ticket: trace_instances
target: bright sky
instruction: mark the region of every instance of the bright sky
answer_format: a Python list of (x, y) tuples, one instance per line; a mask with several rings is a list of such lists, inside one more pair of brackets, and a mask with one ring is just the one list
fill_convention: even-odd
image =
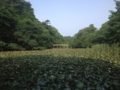
[(92, 24), (99, 29), (104, 22), (108, 21), (108, 18), (110, 14), (109, 10), (114, 10), (115, 12), (115, 4), (114, 0), (25, 0), (28, 1), (32, 4), (32, 8), (34, 9), (34, 13), (37, 19), (40, 21), (50, 20), (52, 26), (53, 26), (58, 29), (59, 33), (64, 36), (72, 36), (78, 32), (79, 30), (88, 26), (91, 24)]

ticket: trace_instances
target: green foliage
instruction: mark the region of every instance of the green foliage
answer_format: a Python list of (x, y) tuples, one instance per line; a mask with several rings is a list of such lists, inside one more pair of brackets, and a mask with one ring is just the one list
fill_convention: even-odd
[(24, 48), (15, 43), (11, 43), (7, 45), (7, 49), (10, 50), (26, 50)]
[(107, 21), (106, 23), (102, 24), (102, 27), (98, 30), (96, 31), (93, 38), (92, 43), (108, 43), (108, 37), (109, 39), (108, 32), (109, 34), (108, 30), (109, 26)]
[(91, 25), (88, 27), (81, 30), (76, 34), (75, 35), (73, 38), (72, 43), (71, 41), (71, 46), (74, 48), (79, 48), (90, 47), (95, 44), (103, 44), (105, 43), (110, 45), (117, 44), (118, 44), (119, 47), (120, 45), (120, 1), (118, 0), (114, 0), (116, 4), (116, 11), (111, 11), (110, 9), (111, 15), (109, 16), (109, 20), (107, 22), (103, 23), (100, 29), (98, 30), (97, 31), (93, 25)]
[(95, 31), (96, 31), (96, 29), (92, 23), (91, 25), (88, 25), (90, 26), (85, 28), (81, 30), (79, 30), (79, 32), (73, 37), (72, 46), (74, 48), (82, 48), (91, 47), (92, 43), (93, 36)]
[(109, 20), (105, 23), (103, 24), (99, 31), (98, 30), (95, 36), (96, 37), (93, 41), (93, 42), (100, 43), (106, 43), (111, 45), (115, 43), (119, 44), (120, 47), (120, 16), (119, 18), (120, 14), (120, 1), (116, 0), (115, 0), (116, 6), (116, 11), (111, 11), (110, 9), (111, 15), (109, 16)]
[[(120, 56), (115, 57), (111, 56), (112, 57), (106, 56), (110, 59), (106, 59), (102, 56), (109, 53), (102, 53), (97, 55), (98, 52), (93, 50), (94, 49), (81, 49), (75, 50), (71, 49), (63, 50), (56, 50), (52, 49), (54, 50), (33, 51), (9, 52), (4, 52), (0, 53), (0, 90), (51, 90), (93, 90), (91, 89), (100, 90), (119, 90), (120, 86), (120, 63), (119, 59), (116, 58)], [(111, 61), (113, 62), (110, 61), (113, 57), (118, 62)], [(95, 58), (91, 57), (93, 56), (97, 58)], [(88, 55), (89, 57), (86, 56)]]
[(92, 48), (96, 51), (102, 53), (102, 52), (111, 53), (113, 55), (120, 55), (120, 49), (118, 45), (119, 44), (114, 44), (110, 46), (111, 45), (105, 44), (95, 44), (97, 45), (93, 45)]
[(107, 42), (111, 44), (114, 43), (120, 43), (120, 16), (119, 18), (120, 14), (120, 1), (115, 0), (116, 6), (116, 11), (114, 12), (115, 11), (110, 11), (111, 13), (111, 15), (110, 15), (108, 23), (110, 27), (109, 26), (109, 31), (108, 35), (111, 36), (107, 39), (109, 39), (109, 42)]
[[(40, 49), (51, 48), (53, 43), (62, 43), (63, 38), (62, 35), (59, 34), (57, 29), (50, 25), (47, 24), (50, 24), (50, 20), (46, 20), (46, 21), (42, 23), (36, 19), (35, 14), (34, 16), (34, 11), (31, 7), (31, 4), (28, 2), (24, 0), (0, 0), (0, 34), (0, 41), (7, 43), (6, 47), (3, 48), (3, 44), (0, 50), (23, 50), (22, 48), (24, 48), (26, 50)], [(14, 45), (12, 44), (10, 43), (14, 43)], [(18, 49), (18, 47), (22, 47), (20, 48)]]
[[(52, 47), (52, 43), (53, 44), (59, 43), (58, 44), (63, 42), (63, 40), (64, 40), (62, 35), (60, 34), (56, 28), (50, 25), (46, 24), (46, 20), (45, 22), (42, 22), (42, 24), (45, 28), (47, 31), (46, 30), (47, 34), (45, 33), (42, 35), (46, 37), (44, 38), (43, 36), (44, 42), (46, 41), (47, 45), (46, 43), (47, 46), (45, 47), (51, 48)], [(49, 20), (49, 22), (50, 22), (50, 21)], [(49, 47), (49, 45), (50, 45), (50, 46)]]
[(64, 43), (70, 44), (70, 43), (72, 39), (72, 37), (70, 36), (66, 36), (62, 37), (64, 38)]
[[(53, 27), (48, 19), (43, 22), (41, 22), (35, 17), (33, 8), (31, 8), (31, 4), (28, 2), (24, 0), (0, 0), (0, 42), (1, 42), (0, 46), (0, 50), (29, 50), (46, 49), (44, 48), (48, 49), (52, 48), (52, 44), (55, 44), (66, 43), (70, 45), (70, 47), (77, 48), (84, 48), (91, 47), (95, 44), (103, 44), (105, 43), (110, 45), (114, 44), (118, 44), (119, 47), (120, 45), (120, 5), (120, 1), (116, 0), (115, 0), (116, 6), (116, 11), (111, 11), (110, 10), (111, 14), (108, 21), (102, 24), (101, 28), (98, 30), (95, 28), (93, 24), (91, 24), (87, 27), (82, 29), (72, 37), (63, 37), (58, 31), (55, 27)], [(15, 45), (11, 45), (11, 43), (13, 44)], [(19, 49), (17, 48), (20, 47)]]
[(2, 41), (0, 41), (0, 49), (1, 51), (4, 50), (4, 49), (6, 45), (6, 43)]

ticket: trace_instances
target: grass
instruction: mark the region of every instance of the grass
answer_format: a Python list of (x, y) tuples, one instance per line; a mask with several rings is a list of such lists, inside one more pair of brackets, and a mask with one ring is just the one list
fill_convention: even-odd
[(105, 45), (97, 45), (92, 48), (80, 49), (53, 49), (37, 51), (20, 51), (4, 52), (0, 52), (0, 90), (94, 90), (119, 90), (120, 88), (120, 55), (119, 51), (120, 49), (116, 46), (112, 46), (112, 47)]
[(18, 57), (18, 56), (20, 57), (28, 55), (52, 55), (56, 57), (56, 56), (67, 57), (78, 57), (85, 58), (98, 59), (107, 60), (111, 62), (114, 62), (119, 63), (120, 61), (120, 49), (116, 49), (116, 48), (112, 51), (113, 50), (109, 48), (111, 47), (107, 47), (105, 50), (103, 47), (98, 47), (100, 48), (93, 47), (93, 49), (88, 49), (90, 48), (84, 49), (51, 49), (39, 51), (35, 50), (37, 51), (16, 51), (4, 52), (0, 52), (0, 56), (1, 58), (10, 57)]

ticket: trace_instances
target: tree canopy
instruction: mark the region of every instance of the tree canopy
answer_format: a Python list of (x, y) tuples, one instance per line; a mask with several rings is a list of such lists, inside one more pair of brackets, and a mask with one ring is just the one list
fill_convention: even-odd
[(52, 26), (49, 19), (46, 19), (46, 20), (42, 22), (37, 19), (34, 14), (34, 10), (31, 6), (30, 2), (28, 2), (24, 0), (0, 0), (0, 51), (4, 50), (35, 50), (52, 48), (52, 44), (56, 44), (65, 43), (69, 44), (72, 48), (81, 48), (92, 47), (92, 45), (96, 44), (100, 44), (105, 43), (110, 45), (114, 44), (118, 44), (120, 47), (120, 1), (118, 0), (114, 0), (116, 4), (116, 11), (114, 11), (110, 10), (110, 13), (109, 20), (102, 24), (101, 28), (99, 30), (93, 25), (95, 24), (90, 24), (89, 26), (79, 30), (73, 37), (69, 36), (65, 36), (63, 37), (54, 26)]
[(109, 16), (109, 20), (102, 24), (101, 28), (99, 30), (92, 24), (87, 27), (80, 30), (79, 31), (79, 32), (75, 34), (71, 42), (71, 46), (75, 48), (83, 48), (90, 47), (95, 44), (101, 44), (105, 43), (110, 45), (114, 44), (118, 44), (120, 47), (120, 1), (118, 0), (114, 0), (116, 4), (116, 11), (114, 11), (110, 10), (111, 15)]
[(59, 33), (57, 29), (51, 25), (50, 24), (50, 20), (46, 20), (45, 22), (41, 22), (35, 17), (33, 8), (31, 8), (31, 4), (28, 2), (24, 0), (0, 0), (0, 35), (0, 50), (33, 50), (40, 49), (51, 48), (53, 43), (61, 43), (63, 39), (63, 36)]

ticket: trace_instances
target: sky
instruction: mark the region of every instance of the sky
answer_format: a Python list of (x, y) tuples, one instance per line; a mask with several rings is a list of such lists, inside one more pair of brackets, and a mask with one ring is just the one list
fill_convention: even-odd
[(55, 27), (61, 35), (66, 36), (73, 36), (80, 30), (84, 28), (89, 26), (90, 24), (94, 24), (95, 27), (99, 29), (103, 23), (104, 23), (109, 20), (108, 18), (110, 14), (109, 10), (111, 10), (115, 11), (115, 4), (114, 0), (25, 0), (31, 3), (33, 10), (34, 8), (34, 13), (37, 19), (42, 22), (42, 21), (49, 20), (50, 20), (51, 25)]

